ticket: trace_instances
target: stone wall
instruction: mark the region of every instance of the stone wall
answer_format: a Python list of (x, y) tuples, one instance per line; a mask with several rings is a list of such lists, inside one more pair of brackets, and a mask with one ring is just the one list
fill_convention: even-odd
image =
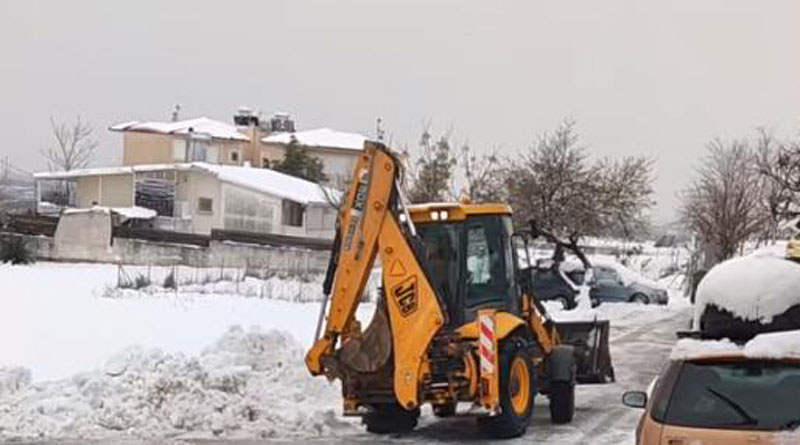
[(82, 262), (96, 262), (137, 265), (159, 265), (163, 266), (182, 265), (194, 267), (239, 267), (268, 272), (290, 274), (325, 273), (330, 255), (329, 251), (286, 247), (265, 246), (224, 241), (211, 241), (208, 247), (155, 242), (135, 239), (119, 238), (112, 238), (110, 247), (90, 244), (78, 249), (58, 246), (55, 238), (7, 233), (0, 233), (0, 240), (11, 237), (24, 237), (37, 259), (45, 261)]

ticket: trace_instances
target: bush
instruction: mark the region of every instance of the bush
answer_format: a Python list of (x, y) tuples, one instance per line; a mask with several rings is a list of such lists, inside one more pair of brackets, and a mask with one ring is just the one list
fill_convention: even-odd
[(175, 279), (174, 271), (171, 271), (164, 280), (163, 287), (169, 289), (177, 289), (177, 283)]
[(13, 237), (0, 240), (0, 262), (4, 263), (19, 264), (30, 264), (35, 262), (33, 254), (29, 248), (24, 238), (20, 237)]

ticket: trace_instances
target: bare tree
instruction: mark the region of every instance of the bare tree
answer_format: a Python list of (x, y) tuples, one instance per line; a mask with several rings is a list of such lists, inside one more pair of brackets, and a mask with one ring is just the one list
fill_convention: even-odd
[(497, 150), (479, 157), (472, 150), (468, 144), (464, 144), (461, 150), (461, 159), (460, 166), (463, 173), (464, 184), (461, 190), (461, 195), (467, 197), (474, 203), (503, 201), (505, 196), (505, 188), (503, 182), (503, 167), (497, 154)]
[(778, 140), (771, 134), (763, 129), (758, 130), (756, 161), (758, 170), (764, 180), (764, 204), (770, 217), (770, 223), (767, 229), (766, 237), (774, 239), (777, 235), (778, 227), (782, 221), (798, 216), (800, 209), (798, 205), (800, 201), (800, 141), (784, 141)]
[(51, 128), (57, 144), (41, 152), (46, 159), (51, 170), (60, 170), (69, 171), (86, 167), (93, 156), (98, 143), (93, 136), (94, 128), (78, 115), (73, 123), (58, 122), (52, 117), (50, 118)]
[(717, 138), (709, 143), (706, 156), (702, 164), (697, 170), (696, 177), (690, 186), (682, 192), (681, 216), (688, 228), (698, 235), (706, 253), (706, 264), (710, 265), (734, 256), (744, 243), (758, 234), (769, 217), (764, 208), (764, 191), (762, 178), (756, 165), (756, 156), (745, 140), (739, 140), (726, 144)]
[(406, 160), (406, 178), (410, 183), (408, 197), (412, 203), (416, 203), (442, 201), (452, 198), (452, 185), (454, 168), (458, 162), (453, 154), (450, 142), (450, 132), (445, 133), (438, 139), (434, 139), (430, 131), (430, 124), (426, 123), (423, 129), (420, 142), (420, 156), (415, 159), (407, 150), (401, 153), (401, 157)]
[(514, 207), (517, 222), (523, 224), (530, 220), (551, 231), (554, 235), (576, 240), (583, 236), (597, 236), (610, 235), (630, 237), (647, 223), (646, 211), (652, 206), (652, 161), (645, 157), (630, 157), (619, 160), (605, 159), (590, 163), (585, 149), (579, 142), (574, 121), (564, 120), (555, 132), (542, 134), (534, 145), (519, 157), (508, 160), (505, 175), (509, 203)]

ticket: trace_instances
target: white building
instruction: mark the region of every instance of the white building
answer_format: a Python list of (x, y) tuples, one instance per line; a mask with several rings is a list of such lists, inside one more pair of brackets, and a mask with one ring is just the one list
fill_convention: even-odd
[(38, 173), (34, 175), (37, 185), (39, 207), (48, 206), (47, 181), (71, 181), (74, 198), (70, 205), (80, 209), (98, 206), (113, 208), (141, 207), (155, 210), (158, 216), (149, 222), (153, 228), (208, 235), (212, 229), (318, 238), (333, 238), (335, 228), (336, 210), (330, 203), (339, 198), (339, 192), (305, 180), (267, 169), (196, 162), (190, 163), (133, 165), (129, 166)]

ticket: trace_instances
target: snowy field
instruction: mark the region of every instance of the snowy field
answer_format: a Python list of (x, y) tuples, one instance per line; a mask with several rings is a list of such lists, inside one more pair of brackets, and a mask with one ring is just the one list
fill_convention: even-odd
[[(108, 288), (118, 281), (116, 266), (42, 263), (31, 267), (0, 266), (0, 440), (48, 441), (53, 440), (126, 440), (201, 442), (221, 440), (292, 440), (336, 442), (375, 441), (354, 420), (339, 417), (341, 403), (338, 385), (309, 377), (302, 362), (304, 350), (311, 343), (319, 309), (318, 303), (301, 303), (233, 294), (231, 285), (217, 284), (218, 292), (169, 294), (127, 291), (117, 298), (108, 298)], [(687, 328), (691, 314), (676, 291), (668, 307), (610, 304), (599, 306), (598, 315), (612, 320), (612, 352), (618, 380), (616, 384), (579, 387), (576, 417), (572, 424), (556, 426), (549, 423), (545, 398), (537, 398), (537, 411), (528, 435), (522, 439), (529, 442), (618, 444), (630, 442), (640, 411), (621, 407), (620, 400), (623, 390), (645, 388), (668, 356), (676, 330)], [(471, 418), (437, 419), (425, 410), (418, 429), (412, 434), (392, 440), (432, 442), (481, 437)], [(373, 307), (363, 303), (358, 318), (368, 320)]]

